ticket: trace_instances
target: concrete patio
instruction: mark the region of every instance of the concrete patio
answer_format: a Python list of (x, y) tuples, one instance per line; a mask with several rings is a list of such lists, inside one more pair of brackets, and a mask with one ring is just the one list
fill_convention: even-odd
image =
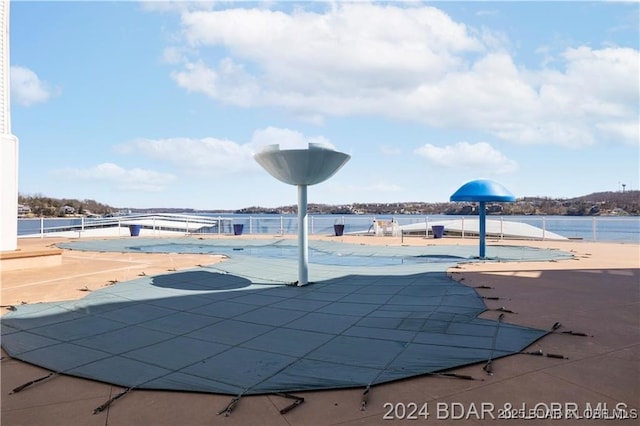
[[(534, 262), (487, 262), (463, 264), (448, 270), (452, 278), (478, 290), (489, 308), (503, 308), (514, 313), (504, 313), (504, 322), (543, 329), (559, 321), (563, 326), (526, 349), (563, 357), (518, 354), (494, 361), (491, 376), (478, 364), (450, 371), (459, 375), (471, 376), (474, 380), (437, 376), (418, 377), (372, 387), (363, 410), (363, 389), (300, 392), (295, 395), (304, 398), (304, 403), (283, 414), (279, 412), (294, 400), (272, 395), (242, 397), (228, 416), (218, 414), (232, 401), (229, 395), (133, 390), (96, 415), (94, 410), (122, 391), (121, 387), (61, 375), (52, 377), (16, 393), (9, 394), (16, 387), (47, 375), (49, 371), (9, 358), (2, 359), (2, 425), (195, 425), (214, 424), (247, 425), (305, 425), (396, 424), (414, 420), (435, 424), (521, 424), (523, 415), (529, 424), (611, 424), (611, 418), (627, 417), (621, 424), (636, 424), (640, 402), (640, 271), (640, 247), (636, 244), (589, 243), (578, 241), (488, 241), (488, 244), (508, 244), (551, 248), (573, 253), (575, 258), (569, 260)], [(86, 291), (133, 279), (143, 274), (150, 275), (216, 262), (220, 257), (212, 255), (77, 252), (64, 250), (61, 265), (2, 271), (2, 306), (84, 297)], [(403, 245), (477, 244), (477, 240), (405, 238)], [(339, 240), (359, 244), (401, 245), (400, 239), (344, 236)], [(19, 240), (21, 250), (44, 250), (61, 240)], [(497, 318), (501, 311), (486, 311), (482, 317)], [(587, 336), (562, 333), (566, 331), (583, 333)]]

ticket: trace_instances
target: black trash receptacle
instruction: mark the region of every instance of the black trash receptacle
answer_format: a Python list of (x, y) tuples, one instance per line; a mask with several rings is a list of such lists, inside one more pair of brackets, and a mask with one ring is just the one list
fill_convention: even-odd
[(129, 225), (130, 234), (132, 237), (136, 237), (139, 236), (141, 228), (141, 225)]
[(234, 224), (233, 227), (233, 231), (234, 235), (242, 235), (243, 231), (243, 224)]
[(444, 230), (444, 226), (440, 225), (434, 225), (433, 227), (432, 225), (432, 230), (434, 238), (442, 238), (443, 236)]
[(344, 232), (344, 224), (335, 224), (334, 227), (335, 236), (342, 236)]

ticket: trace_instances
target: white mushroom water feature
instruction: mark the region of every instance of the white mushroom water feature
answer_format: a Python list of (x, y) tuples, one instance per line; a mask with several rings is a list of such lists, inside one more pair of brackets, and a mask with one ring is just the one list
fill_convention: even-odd
[(254, 155), (255, 160), (268, 172), (277, 179), (285, 183), (297, 186), (298, 190), (298, 286), (308, 285), (308, 225), (307, 202), (307, 187), (325, 181), (335, 174), (351, 157), (347, 154), (330, 149), (323, 145), (310, 143), (307, 149), (291, 149), (281, 150), (279, 145), (269, 145), (260, 152)]

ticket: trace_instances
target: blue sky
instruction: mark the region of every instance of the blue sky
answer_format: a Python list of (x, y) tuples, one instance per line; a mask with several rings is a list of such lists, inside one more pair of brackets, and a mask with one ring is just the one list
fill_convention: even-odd
[(309, 202), (335, 204), (358, 202), (447, 201), (455, 190), (470, 179), (487, 178), (500, 182), (517, 196), (544, 196), (568, 198), (595, 192), (640, 189), (639, 82), (639, 4), (635, 2), (186, 2), (41, 2), (11, 1), (11, 94), (12, 132), (20, 140), (19, 193), (94, 200), (120, 208), (179, 207), (209, 210), (296, 204), (296, 189), (273, 179), (251, 157), (265, 145), (279, 143), (282, 148), (298, 148), (310, 142), (325, 142), (353, 157), (332, 179), (309, 188)]

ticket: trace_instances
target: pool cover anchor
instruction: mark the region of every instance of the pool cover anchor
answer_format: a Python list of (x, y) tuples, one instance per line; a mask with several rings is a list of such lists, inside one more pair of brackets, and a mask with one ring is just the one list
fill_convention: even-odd
[(568, 359), (570, 358), (563, 356), (565, 355), (549, 353), (545, 353), (540, 349), (536, 351), (523, 351), (519, 353), (524, 354), (525, 354), (529, 355), (547, 357), (561, 359)]
[[(568, 360), (569, 358), (561, 354), (547, 353), (543, 352), (541, 348), (536, 351), (521, 351), (518, 353), (523, 354), (537, 356)], [(562, 327), (562, 324), (559, 322), (555, 322), (549, 331), (549, 334), (566, 334), (580, 336), (584, 336), (588, 337), (589, 336), (585, 333), (570, 331), (565, 331), (563, 332), (555, 331)]]
[(566, 334), (575, 336), (588, 337), (592, 337), (594, 336), (590, 336), (585, 333), (581, 332), (577, 332), (573, 331), (569, 330), (571, 331), (564, 331), (559, 333), (564, 334)]
[(230, 415), (237, 405), (237, 404), (242, 396), (243, 395), (239, 395), (235, 397), (234, 397), (225, 408), (218, 412), (217, 411), (217, 415), (219, 415), (224, 414), (226, 418)]
[(361, 411), (365, 411), (369, 399), (370, 385), (368, 385), (365, 389), (362, 395), (361, 403), (361, 407), (360, 409)]
[(285, 398), (294, 400), (294, 402), (280, 410), (280, 414), (286, 414), (295, 408), (305, 402), (305, 398), (286, 393), (275, 393), (275, 395)]
[(566, 331), (555, 331), (562, 327), (562, 325), (560, 322), (556, 322), (552, 327), (551, 333), (560, 334), (564, 334), (576, 336), (587, 337), (593, 337), (583, 332), (579, 332), (570, 330)]

